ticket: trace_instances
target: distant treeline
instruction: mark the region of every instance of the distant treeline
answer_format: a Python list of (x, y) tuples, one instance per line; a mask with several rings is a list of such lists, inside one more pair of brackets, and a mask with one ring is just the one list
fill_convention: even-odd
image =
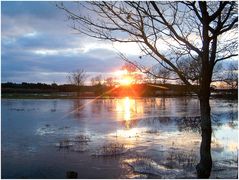
[(55, 83), (50, 84), (40, 83), (26, 83), (28, 82), (16, 83), (9, 82), (5, 83), (2, 83), (1, 85), (2, 89), (2, 93), (7, 92), (23, 92), (21, 93), (28, 92), (38, 92), (36, 93), (45, 92), (71, 92), (86, 91), (90, 89), (92, 89), (92, 87), (88, 86), (78, 86), (70, 84), (67, 84), (59, 85)]
[[(111, 96), (142, 96), (146, 97), (159, 96), (178, 96), (193, 95), (192, 91), (186, 85), (166, 84), (152, 84), (148, 83), (142, 84), (133, 84), (129, 86), (108, 86), (104, 84), (100, 84), (92, 86), (79, 86), (68, 84), (59, 85), (55, 83), (50, 84), (40, 83), (25, 83), (27, 82), (17, 83), (8, 82), (1, 84), (1, 90), (2, 94), (15, 93), (42, 93), (75, 92), (77, 93), (77, 96), (96, 96), (100, 95)], [(219, 97), (223, 97), (227, 96), (237, 98), (237, 90), (220, 90), (212, 89), (212, 95)], [(192, 88), (197, 88), (197, 85)]]
[(27, 82), (17, 83), (8, 82), (6, 83), (2, 83), (1, 85), (2, 89), (1, 92), (4, 93), (37, 93), (70, 92), (79, 92), (83, 93), (90, 92), (94, 94), (94, 95), (98, 95), (104, 93), (110, 95), (123, 95), (128, 94), (132, 95), (137, 94), (140, 96), (151, 96), (163, 94), (175, 94), (184, 95), (188, 93), (189, 92), (188, 88), (184, 85), (180, 85), (164, 84), (163, 87), (167, 89), (161, 88), (162, 86), (152, 84), (133, 84), (127, 87), (123, 86), (113, 87), (100, 84), (92, 86), (79, 86), (68, 84), (58, 85), (55, 83), (50, 84), (40, 83), (25, 83)]

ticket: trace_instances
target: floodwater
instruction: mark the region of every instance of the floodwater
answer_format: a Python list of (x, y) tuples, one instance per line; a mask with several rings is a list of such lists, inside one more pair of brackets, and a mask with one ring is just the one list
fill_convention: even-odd
[[(76, 99), (72, 100), (52, 99), (37, 99), (29, 100), (1, 99), (1, 117), (2, 121), (1, 128), (1, 172), (2, 178), (67, 178), (67, 172), (74, 171), (78, 178), (196, 178), (195, 166), (199, 162), (200, 132), (199, 103), (196, 98), (145, 98), (133, 99), (127, 97), (119, 99)], [(211, 148), (213, 163), (211, 178), (237, 178), (238, 170), (238, 101), (213, 99), (211, 103), (213, 130)]]

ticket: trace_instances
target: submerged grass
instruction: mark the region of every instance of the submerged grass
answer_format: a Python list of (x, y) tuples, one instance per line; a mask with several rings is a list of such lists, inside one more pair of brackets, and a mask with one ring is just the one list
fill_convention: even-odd
[(126, 148), (124, 144), (118, 143), (108, 143), (110, 144), (106, 144), (101, 147), (95, 151), (92, 155), (95, 156), (116, 156), (121, 155), (126, 153), (128, 149)]
[(70, 140), (73, 142), (82, 143), (86, 143), (91, 141), (89, 136), (81, 134), (79, 135), (78, 135), (72, 139)]
[(75, 152), (84, 152), (88, 150), (87, 146), (90, 141), (90, 137), (86, 135), (82, 134), (78, 135), (73, 138), (67, 139), (62, 140), (55, 144), (59, 149), (69, 149)]
[(67, 139), (66, 140), (62, 140), (58, 143), (56, 143), (56, 147), (63, 148), (69, 148), (74, 145), (74, 144)]

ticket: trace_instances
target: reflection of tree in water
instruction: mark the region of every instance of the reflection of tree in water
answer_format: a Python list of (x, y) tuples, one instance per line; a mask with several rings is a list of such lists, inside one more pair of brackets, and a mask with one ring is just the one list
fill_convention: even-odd
[(150, 98), (145, 101), (145, 102), (148, 106), (149, 104), (149, 107), (153, 109), (157, 108), (156, 99), (154, 98)]
[[(200, 124), (201, 120), (200, 116), (195, 116), (197, 117), (183, 117), (178, 119), (177, 122), (178, 130), (181, 131), (185, 131), (190, 132), (190, 131), (194, 132), (201, 133), (201, 131)], [(225, 120), (227, 120), (227, 122), (223, 122), (220, 114), (213, 114), (211, 115), (213, 130), (215, 130), (218, 128), (219, 128), (225, 123), (229, 125), (229, 127), (234, 128), (232, 129), (237, 128), (237, 120), (235, 120), (234, 115), (236, 114), (230, 113), (228, 113), (222, 115), (224, 116), (229, 117)], [(233, 118), (229, 118), (232, 117), (233, 115)]]
[(166, 103), (168, 103), (167, 98), (163, 98), (165, 97), (161, 98), (151, 98), (144, 100), (144, 106), (145, 104), (148, 108), (147, 111), (148, 109), (147, 113), (150, 113), (154, 111), (152, 110), (157, 110), (155, 111), (162, 110), (164, 113), (164, 110), (168, 109), (165, 107), (169, 104)]
[(113, 104), (115, 104), (115, 100), (113, 99), (109, 99), (101, 101), (103, 102), (104, 109), (109, 113), (113, 112), (115, 108), (114, 109)]
[(146, 124), (150, 126), (152, 126), (156, 125), (160, 123), (161, 124), (167, 125), (173, 122), (173, 118), (169, 117), (153, 117), (151, 118), (146, 118), (144, 122)]
[(177, 127), (179, 131), (198, 132), (200, 132), (200, 117), (198, 116), (194, 117), (155, 117), (146, 119), (144, 123), (149, 126), (152, 127), (157, 128), (155, 127), (160, 127), (160, 123), (162, 125), (167, 125), (171, 124), (175, 122)]
[(200, 133), (201, 132), (200, 123), (201, 119), (200, 116), (195, 116), (197, 117), (183, 117), (179, 119), (178, 118), (177, 124), (179, 132), (180, 131), (196, 132)]
[(238, 126), (238, 121), (235, 119), (234, 118), (230, 119), (230, 121), (228, 123), (229, 127), (233, 129), (236, 129)]
[[(237, 128), (238, 124), (237, 119), (237, 112), (234, 112), (233, 107), (232, 110), (231, 110), (226, 113), (217, 114), (215, 113), (211, 113), (212, 126), (214, 131), (218, 128), (219, 128), (224, 124), (228, 124), (229, 127), (234, 129)], [(201, 133), (200, 123), (201, 119), (200, 116), (195, 116), (197, 117), (184, 117), (180, 118), (177, 120), (177, 124), (179, 131), (191, 131)], [(223, 118), (225, 118), (225, 121), (223, 121)]]
[(57, 107), (57, 101), (55, 99), (53, 102), (53, 109), (52, 107), (51, 112), (55, 112)]
[(198, 101), (194, 102), (196, 101), (192, 101), (194, 100), (190, 98), (181, 98), (181, 102), (182, 102), (180, 105), (181, 109), (182, 107), (185, 115), (186, 116), (191, 115), (191, 114), (195, 116), (199, 116), (199, 112), (200, 106)]
[(160, 127), (160, 125), (168, 125), (173, 122), (173, 118), (167, 117), (147, 117), (149, 118), (137, 119), (125, 120), (120, 122), (122, 126), (126, 128), (127, 129), (133, 128), (139, 126), (143, 126), (156, 128), (156, 129)]
[(216, 128), (221, 127), (223, 124), (222, 119), (222, 115), (226, 115), (224, 114), (219, 114), (211, 113), (211, 118), (213, 130), (216, 130)]
[(166, 108), (166, 99), (164, 98), (162, 98), (161, 101), (159, 108), (163, 110), (167, 109)]
[[(162, 127), (159, 125), (164, 125), (168, 126), (170, 124), (174, 124), (172, 123), (176, 122), (176, 125), (181, 127), (178, 129), (182, 130), (186, 128), (188, 126), (194, 126), (194, 125), (189, 123), (191, 123), (191, 120), (189, 120), (194, 118), (192, 117), (185, 117), (181, 118), (177, 117), (150, 117), (146, 118), (137, 120), (140, 122), (140, 125), (156, 128), (158, 127), (158, 128)], [(193, 122), (196, 124), (199, 122)]]
[(125, 120), (120, 122), (121, 125), (126, 129), (130, 129), (136, 127), (138, 123), (138, 120), (136, 119), (134, 120), (128, 120), (130, 121)]
[[(150, 127), (153, 127), (154, 129), (158, 127), (158, 128), (162, 127), (159, 125), (166, 125), (166, 126), (175, 122), (177, 127), (179, 131), (194, 132), (201, 133), (201, 129), (200, 124), (201, 119), (200, 116), (196, 116), (192, 117), (151, 117), (143, 119), (139, 119), (140, 124), (143, 125)], [(237, 128), (237, 118), (235, 118), (236, 115), (237, 114), (232, 111), (231, 111), (228, 113), (223, 115), (228, 117), (226, 123), (228, 123), (229, 127), (233, 128)], [(212, 121), (213, 129), (215, 130), (223, 125), (224, 121), (223, 123), (222, 120), (221, 115), (212, 114)], [(132, 124), (135, 126), (138, 124), (136, 123)]]
[(83, 117), (84, 102), (84, 100), (80, 99), (75, 99), (77, 100), (73, 100), (73, 105), (71, 109), (71, 111), (73, 115), (76, 119), (79, 119)]
[(199, 111), (198, 113), (199, 107), (199, 102), (196, 100), (191, 98), (183, 97), (179, 97), (176, 99), (172, 97), (173, 98), (169, 98), (163, 97), (162, 98), (146, 99), (143, 102), (145, 107), (147, 107), (145, 112), (148, 114), (153, 113), (160, 113), (160, 116), (167, 116), (171, 114), (175, 114), (177, 116), (190, 116), (190, 114), (197, 115), (199, 115)]
[(230, 104), (230, 108), (227, 112), (219, 113), (212, 113), (211, 118), (212, 116), (212, 124), (215, 129), (215, 127), (219, 127), (222, 126), (224, 123), (227, 124), (230, 128), (234, 129), (238, 127), (238, 115), (237, 108), (235, 108), (233, 107), (238, 105), (236, 104)]
[(100, 100), (94, 100), (96, 101), (92, 102), (91, 109), (92, 114), (96, 114), (97, 115), (101, 113), (102, 112), (102, 108), (103, 102), (100, 98)]
[(171, 150), (165, 153), (167, 153), (166, 158), (166, 162), (164, 164), (170, 168), (193, 168), (193, 170), (198, 161), (198, 157), (194, 151), (193, 150), (184, 152), (181, 151)]
[[(238, 127), (238, 114), (237, 109), (238, 109), (237, 107), (237, 103), (233, 104), (235, 103), (230, 104), (231, 107), (231, 111), (228, 112), (228, 118), (229, 122), (228, 123), (229, 127), (233, 128), (234, 129)], [(236, 105), (236, 109), (235, 107)]]

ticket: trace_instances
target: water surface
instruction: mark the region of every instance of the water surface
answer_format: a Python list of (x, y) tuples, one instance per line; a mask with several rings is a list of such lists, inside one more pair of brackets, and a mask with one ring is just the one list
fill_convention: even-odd
[[(199, 162), (200, 132), (199, 101), (195, 98), (144, 98), (134, 99), (126, 97), (121, 99), (84, 99), (64, 100), (58, 99), (26, 100), (2, 99), (1, 103), (2, 133), (2, 178), (66, 178), (66, 171), (74, 171), (78, 173), (78, 178), (191, 178), (196, 177), (195, 165)], [(213, 165), (212, 178), (237, 178), (238, 138), (238, 112), (237, 101), (221, 100), (214, 99), (210, 101), (212, 112), (213, 129), (212, 140), (212, 151)], [(106, 149), (113, 147), (113, 151)]]

